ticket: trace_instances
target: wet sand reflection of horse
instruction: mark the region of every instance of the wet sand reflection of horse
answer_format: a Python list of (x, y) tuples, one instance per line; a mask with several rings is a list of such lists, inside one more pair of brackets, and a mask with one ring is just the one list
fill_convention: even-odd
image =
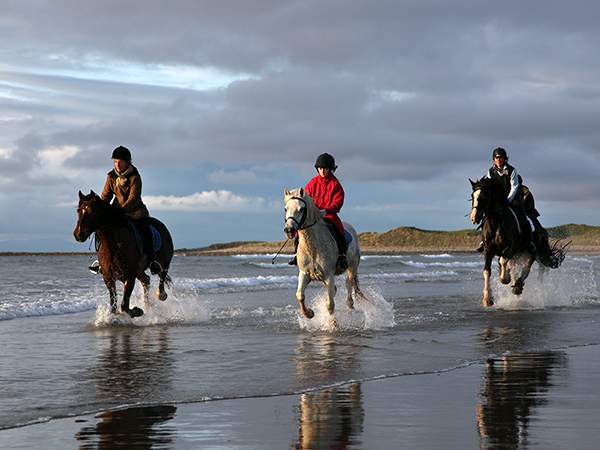
[[(92, 234), (96, 232), (97, 248), (97, 253), (104, 281), (109, 291), (111, 312), (117, 313), (117, 304), (116, 281), (124, 283), (123, 299), (121, 309), (132, 317), (137, 317), (143, 315), (143, 310), (137, 307), (130, 309), (130, 298), (137, 278), (143, 285), (145, 306), (149, 306), (149, 294), (150, 278), (145, 272), (151, 262), (139, 249), (131, 220), (118, 208), (103, 200), (92, 191), (86, 196), (79, 191), (79, 202), (77, 210), (77, 223), (73, 233), (75, 238), (79, 242), (85, 242)], [(160, 234), (161, 246), (155, 253), (155, 259), (163, 269), (158, 275), (160, 280), (157, 295), (161, 301), (168, 299), (164, 284), (170, 281), (168, 273), (173, 254), (173, 244), (171, 236), (164, 224), (153, 217), (146, 220)]]
[[(298, 410), (298, 437), (291, 442), (290, 449), (336, 449), (361, 448), (365, 413), (360, 382), (352, 382), (347, 384), (304, 393), (299, 396)], [(308, 383), (312, 385), (329, 385), (339, 382), (340, 378), (356, 378), (360, 367), (358, 355), (354, 350), (348, 351), (348, 346), (340, 344), (335, 336), (328, 335), (312, 335), (308, 337), (301, 337), (297, 345), (295, 361), (296, 375), (301, 384)]]

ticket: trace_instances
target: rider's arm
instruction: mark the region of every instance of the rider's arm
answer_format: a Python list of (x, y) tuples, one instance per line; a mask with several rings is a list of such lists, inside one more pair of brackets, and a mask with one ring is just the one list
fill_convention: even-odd
[(112, 181), (110, 176), (107, 176), (107, 178), (101, 196), (102, 200), (109, 202), (112, 200), (114, 194), (113, 192), (112, 185)]
[(131, 177), (130, 184), (131, 182), (128, 198), (122, 206), (122, 208), (125, 212), (129, 212), (137, 209), (140, 205), (141, 200), (142, 184), (141, 177), (138, 175)]
[(516, 169), (513, 168), (513, 170), (510, 179), (510, 189), (507, 200), (508, 198), (509, 204), (514, 199), (518, 192), (520, 187), (519, 177)]
[(343, 206), (344, 200), (344, 191), (340, 183), (337, 183), (333, 191), (332, 199), (331, 203), (327, 206), (326, 211), (327, 213), (332, 214), (330, 213), (337, 214)]

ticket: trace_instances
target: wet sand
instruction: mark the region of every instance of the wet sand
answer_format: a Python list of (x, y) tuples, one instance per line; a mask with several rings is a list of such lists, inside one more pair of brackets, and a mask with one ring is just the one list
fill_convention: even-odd
[(94, 416), (73, 417), (25, 427), (0, 431), (0, 448), (5, 449), (133, 448), (220, 449), (490, 449), (534, 448), (551, 449), (594, 449), (600, 446), (600, 395), (600, 345), (592, 345), (558, 350), (511, 354), (445, 372), (419, 374), (374, 380), (365, 380), (296, 395), (209, 401), (202, 403), (133, 407), (105, 412)]

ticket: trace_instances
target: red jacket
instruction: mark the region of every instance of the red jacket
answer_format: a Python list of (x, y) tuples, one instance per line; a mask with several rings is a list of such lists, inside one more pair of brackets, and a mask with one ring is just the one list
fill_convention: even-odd
[(344, 200), (344, 191), (341, 184), (337, 178), (331, 173), (326, 177), (316, 176), (307, 183), (305, 189), (308, 194), (313, 200), (317, 208), (326, 211), (325, 220), (335, 225), (339, 233), (343, 236), (344, 230), (342, 223), (337, 214), (343, 206)]

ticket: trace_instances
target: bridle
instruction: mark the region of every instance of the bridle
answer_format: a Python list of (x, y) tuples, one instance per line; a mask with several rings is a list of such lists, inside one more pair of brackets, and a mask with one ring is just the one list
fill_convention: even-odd
[(298, 231), (307, 229), (311, 227), (316, 224), (317, 220), (315, 220), (311, 225), (304, 226), (307, 216), (308, 206), (307, 202), (301, 197), (291, 197), (286, 203), (286, 213), (287, 211), (287, 203), (292, 200), (298, 200), (304, 204), (304, 208), (302, 212), (302, 215), (299, 221), (294, 218), (293, 216), (289, 216), (284, 219), (284, 223), (287, 223), (288, 220), (291, 220), (296, 223)]

